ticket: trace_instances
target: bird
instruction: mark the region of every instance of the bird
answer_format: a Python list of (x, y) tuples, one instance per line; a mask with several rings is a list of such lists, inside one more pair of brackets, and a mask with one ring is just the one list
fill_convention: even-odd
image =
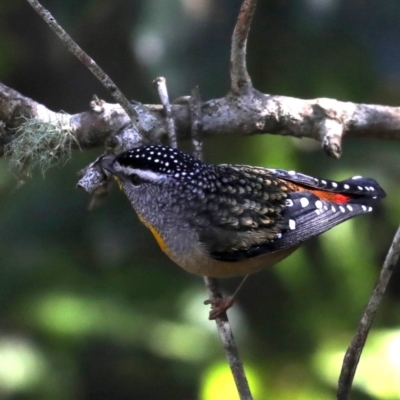
[(351, 218), (371, 212), (374, 206), (385, 196), (385, 192), (374, 179), (356, 176), (340, 181), (316, 178), (295, 171), (236, 164), (207, 164), (180, 150), (162, 145), (145, 145), (114, 155), (102, 157), (101, 166), (106, 175), (114, 177), (126, 195), (142, 223), (151, 231), (160, 247), (177, 265), (194, 274), (218, 278), (246, 276), (274, 265), (290, 255), (305, 241), (322, 233)]

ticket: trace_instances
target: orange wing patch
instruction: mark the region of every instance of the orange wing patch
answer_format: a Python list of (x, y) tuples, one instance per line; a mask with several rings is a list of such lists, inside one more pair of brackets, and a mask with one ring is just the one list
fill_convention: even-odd
[(317, 196), (321, 199), (326, 200), (333, 203), (342, 204), (348, 202), (351, 198), (351, 197), (340, 193), (336, 193), (328, 191), (326, 191), (318, 189), (314, 189), (310, 187), (304, 186), (290, 182), (286, 182), (286, 183), (290, 188), (291, 190), (296, 191), (307, 191), (311, 192)]

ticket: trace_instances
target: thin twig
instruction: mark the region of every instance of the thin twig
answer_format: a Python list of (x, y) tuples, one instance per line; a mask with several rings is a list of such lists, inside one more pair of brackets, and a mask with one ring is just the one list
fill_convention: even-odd
[(198, 159), (202, 161), (203, 159), (203, 147), (202, 134), (203, 126), (201, 120), (202, 114), (201, 105), (202, 107), (201, 100), (200, 91), (197, 86), (192, 89), (190, 98), (189, 99), (190, 114), (191, 124), (191, 134), (193, 146), (193, 155)]
[(361, 320), (358, 326), (356, 334), (346, 352), (340, 374), (337, 395), (337, 400), (348, 400), (357, 366), (371, 326), (378, 307), (385, 291), (395, 266), (399, 258), (400, 252), (400, 226), (395, 235), (392, 243), (387, 255), (379, 277), (372, 293)]
[(154, 86), (158, 93), (166, 115), (167, 129), (169, 140), (171, 147), (177, 148), (177, 142), (175, 126), (174, 120), (172, 116), (171, 105), (169, 99), (166, 83), (166, 79), (163, 77), (157, 77), (153, 82)]
[(138, 115), (128, 100), (117, 86), (110, 78), (97, 64), (88, 54), (83, 51), (80, 47), (58, 23), (48, 10), (43, 7), (37, 0), (26, 0), (57, 35), (61, 40), (70, 52), (74, 54), (94, 75), (98, 79), (111, 95), (121, 106), (129, 116), (134, 126), (135, 126)]
[[(216, 324), (224, 349), (238, 392), (240, 400), (253, 400), (253, 399), (241, 359), (235, 342), (230, 324), (226, 312), (220, 316), (216, 318)], [(204, 280), (208, 294), (210, 299), (215, 299), (220, 298), (217, 279), (208, 277), (204, 277)]]
[[(226, 312), (216, 319), (217, 329), (222, 342), (225, 353), (241, 400), (252, 400), (250, 389), (245, 373), (243, 365), (234, 339), (232, 330)], [(195, 87), (191, 92), (191, 96), (189, 102), (191, 121), (191, 130), (193, 146), (193, 153), (199, 160), (203, 160), (202, 143), (202, 121), (201, 100), (199, 88)], [(211, 300), (215, 300), (220, 297), (217, 279), (209, 277), (204, 277), (204, 281), (208, 295)]]
[(252, 88), (252, 82), (247, 70), (246, 60), (247, 42), (253, 15), (254, 13), (257, 0), (244, 0), (242, 4), (232, 38), (231, 53), (231, 89), (234, 94), (244, 94), (249, 92)]

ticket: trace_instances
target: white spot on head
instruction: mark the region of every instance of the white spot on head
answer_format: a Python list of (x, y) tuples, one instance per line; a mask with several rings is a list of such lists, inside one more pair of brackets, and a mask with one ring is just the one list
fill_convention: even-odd
[(309, 200), (305, 197), (303, 197), (300, 199), (300, 203), (303, 208), (307, 207), (309, 204)]
[(331, 182), (332, 187), (337, 188), (338, 184), (335, 182)]
[(353, 211), (353, 207), (350, 205), (348, 205), (346, 206), (349, 211)]
[(340, 211), (343, 213), (345, 212), (345, 208), (341, 206), (339, 206)]
[(296, 224), (295, 220), (291, 219), (289, 219), (289, 226), (290, 230), (294, 230), (296, 228)]
[(354, 176), (350, 179), (355, 180), (360, 179), (363, 177), (361, 176)]
[(348, 184), (344, 184), (344, 189), (348, 190), (350, 187)]
[(318, 199), (315, 203), (315, 207), (318, 209), (321, 209), (323, 205), (321, 201), (319, 200)]

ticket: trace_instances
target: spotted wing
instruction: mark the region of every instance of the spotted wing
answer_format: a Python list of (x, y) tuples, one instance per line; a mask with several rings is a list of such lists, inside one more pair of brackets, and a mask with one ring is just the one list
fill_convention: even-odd
[[(279, 215), (280, 232), (275, 237), (263, 243), (254, 243), (249, 245), (250, 241), (244, 246), (233, 251), (211, 253), (214, 258), (224, 261), (237, 261), (284, 249), (301, 243), (310, 238), (320, 234), (345, 221), (356, 216), (373, 211), (373, 206), (386, 195), (375, 180), (369, 178), (355, 177), (339, 182), (328, 180), (321, 180), (291, 171), (275, 170), (269, 170), (271, 175), (278, 178), (287, 183), (292, 183), (286, 197), (284, 207)], [(255, 235), (250, 230), (249, 235)]]
[(196, 204), (190, 211), (190, 219), (198, 232), (200, 240), (211, 256), (217, 259), (227, 261), (234, 261), (255, 256), (258, 249), (282, 236), (282, 232), (288, 228), (288, 222), (282, 215), (290, 189), (287, 182), (272, 175), (268, 170), (242, 166), (228, 166), (218, 165), (206, 185), (203, 185), (204, 198), (200, 204)]
[(348, 179), (341, 181), (336, 181), (325, 179), (320, 179), (313, 177), (294, 171), (289, 171), (277, 169), (267, 169), (274, 177), (281, 178), (314, 191), (325, 191), (328, 193), (335, 193), (350, 196), (350, 202), (361, 198), (364, 203), (368, 198), (374, 200), (384, 198), (386, 194), (377, 182), (373, 179), (360, 176), (354, 176)]
[(386, 195), (384, 191), (374, 179), (356, 176), (340, 182), (315, 178), (291, 171), (273, 170), (274, 174), (299, 185), (299, 191), (291, 193), (286, 203), (286, 207), (282, 216), (289, 221), (289, 229), (284, 232), (281, 238), (274, 243), (273, 248), (277, 250), (295, 245), (324, 232), (349, 219), (372, 211), (375, 204)]

